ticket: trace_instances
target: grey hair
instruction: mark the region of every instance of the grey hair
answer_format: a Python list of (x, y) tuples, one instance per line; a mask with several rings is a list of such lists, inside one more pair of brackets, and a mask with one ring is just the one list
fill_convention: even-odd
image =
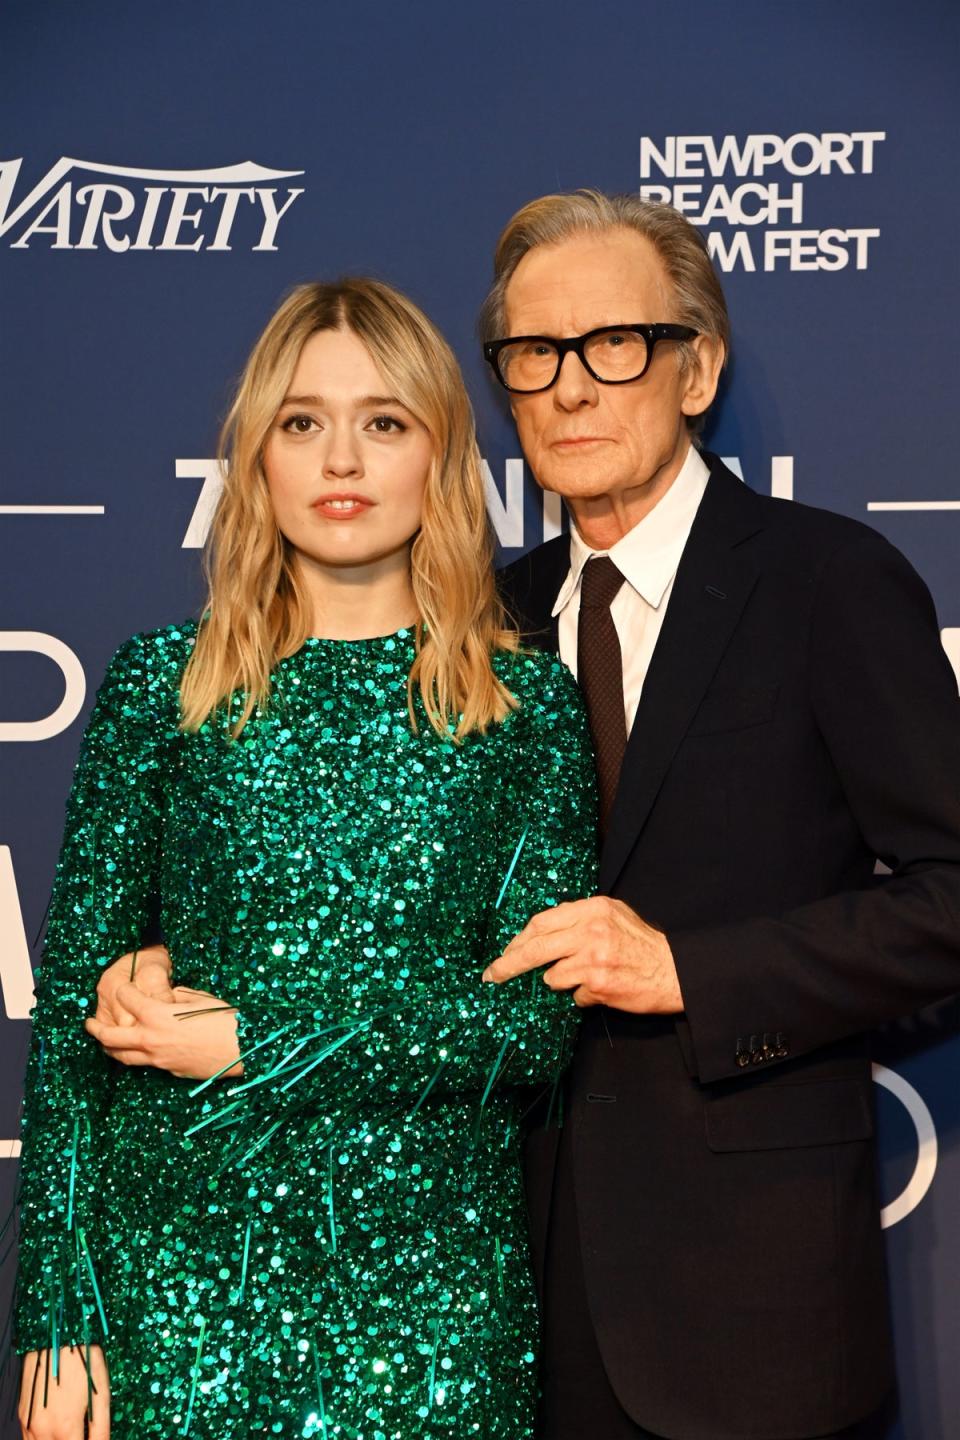
[[(576, 236), (627, 229), (648, 238), (660, 256), (672, 285), (675, 314), (665, 318), (691, 327), (722, 345), (725, 365), (730, 349), (730, 324), (725, 298), (701, 233), (672, 206), (645, 200), (634, 194), (608, 195), (595, 189), (581, 189), (572, 193), (547, 195), (527, 203), (510, 219), (500, 236), (494, 255), (494, 282), (481, 308), (479, 326), (483, 342), (506, 335), (505, 301), (507, 287), (519, 263), (529, 251), (540, 245), (557, 245)], [(678, 362), (683, 371), (695, 362), (695, 351), (688, 341), (678, 345)], [(688, 417), (688, 426), (693, 432), (701, 429), (703, 416)]]

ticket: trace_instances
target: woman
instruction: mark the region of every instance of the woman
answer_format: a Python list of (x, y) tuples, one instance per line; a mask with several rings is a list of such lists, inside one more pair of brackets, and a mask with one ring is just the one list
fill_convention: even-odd
[[(518, 1155), (519, 1085), (554, 1085), (569, 1042), (573, 1005), (544, 984), (484, 985), (481, 971), (536, 910), (593, 889), (593, 774), (576, 687), (557, 661), (521, 651), (495, 600), (480, 467), (469, 404), (451, 351), (416, 306), (385, 285), (363, 279), (298, 288), (274, 315), (252, 352), (224, 432), (229, 471), (214, 527), (209, 605), (202, 620), (133, 638), (112, 661), (89, 723), (71, 797), (38, 994), (25, 1114), (18, 1350), (25, 1355), (20, 1414), (25, 1435), (127, 1440), (309, 1435), (381, 1440), (440, 1435), (514, 1439), (531, 1434), (536, 1340)], [(138, 1023), (121, 1027), (84, 1019), (102, 966), (140, 941), (156, 897), (179, 988), (168, 1007), (124, 991)]]

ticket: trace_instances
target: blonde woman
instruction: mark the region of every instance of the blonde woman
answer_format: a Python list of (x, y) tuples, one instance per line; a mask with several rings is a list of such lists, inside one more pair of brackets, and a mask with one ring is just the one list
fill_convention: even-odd
[[(593, 772), (576, 688), (557, 661), (521, 650), (494, 596), (480, 466), (468, 400), (451, 350), (414, 304), (382, 283), (362, 279), (298, 288), (275, 313), (251, 354), (225, 429), (226, 484), (214, 526), (209, 603), (202, 620), (135, 637), (112, 660), (87, 730), (73, 788), (40, 981), (25, 1111), (18, 1350), (25, 1354), (20, 1419), (34, 1440), (308, 1437), (403, 1440), (423, 1435), (518, 1440), (533, 1433), (536, 1325), (517, 1149), (522, 1086), (550, 1091), (563, 1063), (575, 1007), (541, 981), (485, 985), (482, 971), (535, 912), (593, 888)], [(102, 968), (141, 940), (156, 895), (176, 983), (166, 1002), (120, 986), (123, 1025), (87, 1018)]]

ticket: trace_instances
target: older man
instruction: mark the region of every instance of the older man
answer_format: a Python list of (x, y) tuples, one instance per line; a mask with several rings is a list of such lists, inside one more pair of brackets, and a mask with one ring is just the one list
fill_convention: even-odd
[[(960, 732), (955, 682), (941, 649), (931, 597), (905, 559), (873, 530), (832, 514), (756, 495), (691, 441), (714, 396), (729, 337), (724, 298), (697, 231), (669, 208), (591, 192), (535, 200), (510, 221), (497, 248), (495, 285), (484, 310), (485, 353), (509, 395), (523, 450), (540, 485), (565, 497), (572, 534), (543, 545), (504, 572), (504, 591), (535, 642), (558, 650), (583, 687), (596, 746), (603, 830), (600, 896), (538, 915), (487, 974), (498, 983), (536, 966), (586, 1008), (558, 1149), (543, 1133), (531, 1136), (530, 1185), (541, 1253), (546, 1252), (544, 1440), (618, 1440), (651, 1434), (682, 1440), (779, 1440), (847, 1433), (878, 1408), (892, 1382), (865, 1030), (960, 988)], [(878, 857), (893, 874), (874, 879)]]

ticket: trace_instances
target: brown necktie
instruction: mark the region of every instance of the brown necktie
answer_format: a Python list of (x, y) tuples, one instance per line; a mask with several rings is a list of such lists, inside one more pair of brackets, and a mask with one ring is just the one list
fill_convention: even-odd
[(617, 786), (626, 743), (626, 734), (621, 649), (609, 606), (623, 584), (623, 576), (609, 556), (599, 556), (589, 559), (582, 572), (578, 629), (578, 680), (586, 699), (589, 721), (595, 749), (599, 784), (601, 834), (605, 833)]

